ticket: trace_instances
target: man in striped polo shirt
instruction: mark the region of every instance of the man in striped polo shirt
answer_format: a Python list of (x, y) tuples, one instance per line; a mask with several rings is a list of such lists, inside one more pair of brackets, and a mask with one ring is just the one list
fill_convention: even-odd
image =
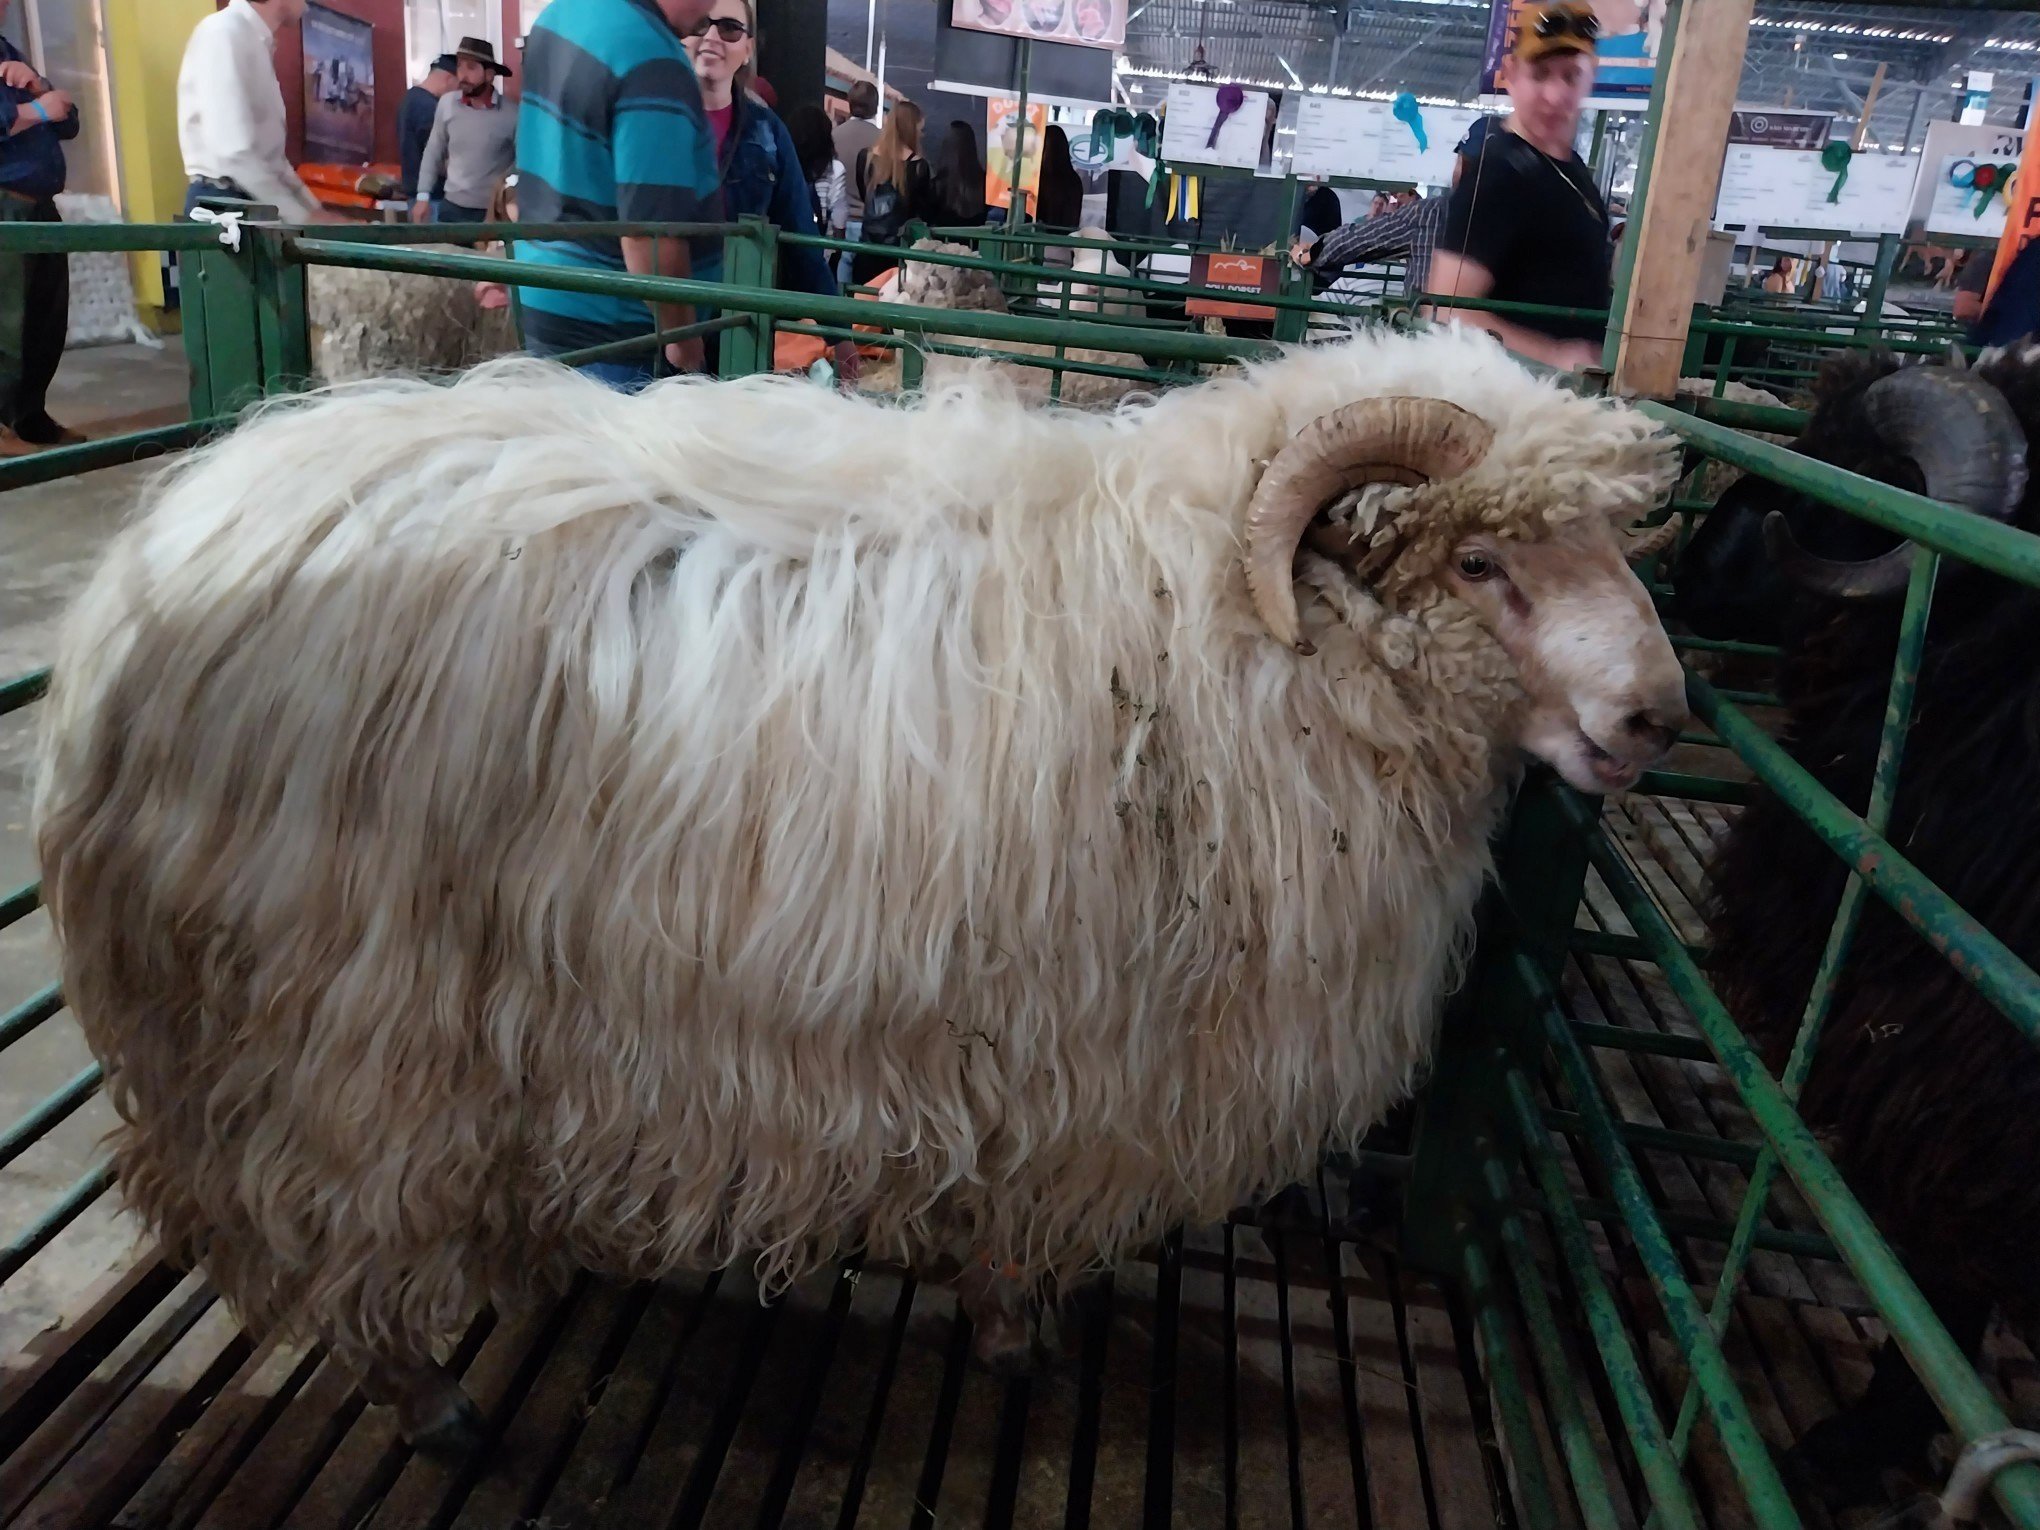
[[(720, 216), (720, 194), (710, 132), (681, 36), (709, 14), (714, 0), (552, 0), (527, 38), (517, 148), (519, 218), (525, 223), (716, 221)], [(684, 325), (693, 320), (690, 307), (603, 296), (523, 286), (519, 291), (527, 346), (538, 355), (553, 354)], [(684, 277), (695, 269), (686, 239), (632, 237), (520, 243), (519, 259), (537, 264)], [(631, 392), (651, 379), (653, 357), (590, 363), (583, 371)], [(667, 357), (678, 369), (700, 370), (703, 345), (696, 339), (667, 346)]]

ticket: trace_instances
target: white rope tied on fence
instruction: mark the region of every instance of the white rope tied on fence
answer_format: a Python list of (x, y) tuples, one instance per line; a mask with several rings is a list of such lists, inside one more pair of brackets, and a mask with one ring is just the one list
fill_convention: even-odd
[(219, 230), (219, 242), (236, 255), (241, 251), (243, 214), (239, 211), (220, 211), (200, 206), (191, 209), (191, 217), (194, 221), (216, 225)]
[(1973, 1440), (1963, 1450), (1940, 1500), (1942, 1523), (1951, 1527), (1972, 1525), (1981, 1515), (1983, 1497), (1997, 1473), (2014, 1464), (2040, 1461), (2040, 1434), (2015, 1428)]

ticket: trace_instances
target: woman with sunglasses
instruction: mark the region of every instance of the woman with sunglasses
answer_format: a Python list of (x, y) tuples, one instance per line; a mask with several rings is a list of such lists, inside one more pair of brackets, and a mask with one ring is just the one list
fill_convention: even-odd
[[(761, 215), (783, 232), (810, 235), (818, 233), (809, 181), (787, 127), (751, 88), (754, 76), (755, 14), (750, 0), (718, 0), (685, 39), (712, 134), (726, 218)], [(780, 246), (780, 284), (792, 289), (834, 297), (839, 289), (823, 252), (814, 246)], [(853, 377), (856, 367), (856, 349), (846, 342), (836, 348), (838, 372)]]
[[(1577, 369), (1599, 364), (1606, 332), (1612, 268), (1608, 212), (1592, 174), (1575, 149), (1582, 112), (1595, 80), (1600, 21), (1586, 0), (1547, 0), (1524, 9), (1502, 82), (1514, 105), (1500, 132), (1488, 132), (1477, 159), (1456, 181), (1426, 281), (1442, 317), (1493, 332), (1517, 353), (1554, 366)], [(1496, 300), (1553, 309), (1592, 310), (1595, 318), (1551, 313), (1509, 315), (1450, 307), (1450, 297)]]

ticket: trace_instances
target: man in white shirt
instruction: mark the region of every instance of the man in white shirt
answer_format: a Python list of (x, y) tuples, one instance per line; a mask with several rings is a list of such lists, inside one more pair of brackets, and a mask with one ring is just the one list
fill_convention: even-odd
[(185, 209), (187, 217), (202, 197), (235, 198), (276, 207), (282, 219), (295, 222), (342, 222), (321, 206), (287, 160), (284, 102), (273, 59), (276, 32), (302, 18), (307, 0), (231, 0), (227, 6), (199, 21), (186, 45), (178, 83), (179, 140), (189, 183)]

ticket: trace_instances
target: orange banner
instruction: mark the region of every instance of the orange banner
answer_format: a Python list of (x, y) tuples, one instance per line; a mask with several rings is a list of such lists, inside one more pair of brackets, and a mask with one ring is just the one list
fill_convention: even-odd
[(2007, 193), (2007, 222), (1997, 248), (1985, 302), (1987, 307), (2013, 258), (2040, 234), (2040, 132), (2028, 132), (2014, 183)]

